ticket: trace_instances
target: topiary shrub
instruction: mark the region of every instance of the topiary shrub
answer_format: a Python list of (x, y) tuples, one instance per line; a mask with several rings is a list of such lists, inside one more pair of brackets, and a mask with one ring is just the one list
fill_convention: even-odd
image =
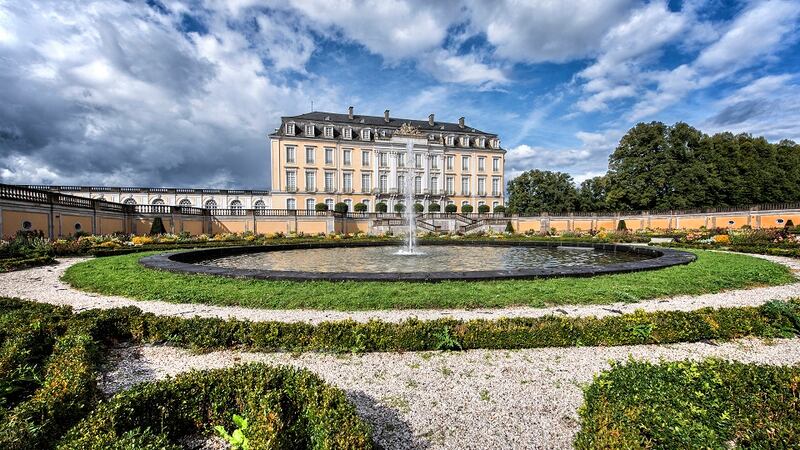
[(405, 206), (401, 203), (396, 203), (393, 208), (396, 213), (400, 213), (405, 211)]
[(414, 211), (417, 213), (421, 213), (424, 211), (424, 207), (423, 205), (419, 203), (415, 203), (414, 206)]
[(457, 206), (454, 204), (447, 204), (445, 207), (445, 212), (448, 213), (455, 213), (457, 210)]
[(493, 212), (497, 214), (505, 214), (506, 210), (506, 207), (502, 205), (498, 205), (494, 207)]
[(337, 202), (334, 207), (334, 211), (338, 213), (347, 213), (349, 208), (347, 204), (348, 203), (341, 202)]
[(441, 210), (441, 205), (438, 203), (431, 203), (430, 205), (429, 203), (428, 210), (430, 212), (440, 212)]
[(388, 211), (388, 207), (386, 203), (382, 202), (380, 202), (375, 205), (375, 211), (381, 213), (385, 213)]
[(461, 211), (464, 213), (472, 213), (473, 211), (473, 206), (468, 204), (462, 206)]
[(507, 221), (506, 227), (505, 228), (505, 232), (508, 233), (514, 233), (515, 230), (514, 229), (511, 221)]
[(478, 206), (478, 213), (485, 214), (490, 212), (490, 206), (485, 204), (483, 204)]
[(148, 234), (153, 235), (158, 235), (165, 234), (166, 232), (163, 222), (161, 218), (162, 217), (155, 217), (151, 226), (150, 233)]
[(315, 211), (328, 211), (328, 206), (326, 203), (322, 202), (315, 204)]
[(366, 204), (359, 202), (354, 205), (354, 211), (357, 212), (366, 212), (367, 210), (368, 209)]
[(786, 229), (791, 229), (795, 227), (795, 226), (792, 219), (790, 219), (786, 221), (784, 227)]
[(617, 228), (618, 231), (627, 231), (627, 229), (626, 224), (624, 219), (620, 219), (618, 223)]

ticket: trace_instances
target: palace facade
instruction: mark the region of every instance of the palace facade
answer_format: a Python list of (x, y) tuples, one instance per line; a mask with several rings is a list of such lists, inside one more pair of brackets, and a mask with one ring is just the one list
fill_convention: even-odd
[[(395, 204), (404, 202), (407, 177), (413, 177), (414, 202), (422, 204), (427, 213), (431, 204), (438, 203), (443, 211), (446, 204), (455, 204), (460, 212), (465, 205), (471, 205), (476, 212), (480, 204), (493, 208), (504, 203), (504, 163), (505, 153), (496, 134), (482, 131), (466, 125), (463, 117), (456, 123), (436, 121), (432, 113), (427, 121), (391, 117), (388, 109), (382, 116), (356, 115), (350, 106), (348, 113), (312, 112), (296, 116), (282, 117), (281, 126), (269, 136), (271, 141), (272, 207), (276, 209), (313, 209), (317, 203), (326, 203), (331, 210), (336, 202), (347, 203), (351, 212), (355, 204), (363, 202), (372, 213), (377, 203), (385, 203), (391, 213)], [(406, 161), (406, 137), (401, 136), (401, 128), (414, 134), (413, 159)]]

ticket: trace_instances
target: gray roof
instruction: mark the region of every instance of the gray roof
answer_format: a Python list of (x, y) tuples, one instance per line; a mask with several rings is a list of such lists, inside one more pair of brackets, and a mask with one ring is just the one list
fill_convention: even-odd
[(356, 126), (368, 126), (392, 128), (400, 128), (403, 123), (409, 123), (420, 130), (428, 132), (448, 132), (478, 134), (490, 137), (497, 137), (496, 134), (482, 131), (466, 125), (462, 128), (456, 123), (435, 121), (433, 126), (429, 125), (428, 120), (419, 120), (390, 117), (388, 122), (385, 121), (383, 116), (378, 116), (354, 115), (353, 119), (348, 118), (348, 114), (316, 111), (295, 116), (286, 116), (281, 118), (283, 122), (295, 120), (298, 121), (312, 121), (316, 122), (351, 125)]

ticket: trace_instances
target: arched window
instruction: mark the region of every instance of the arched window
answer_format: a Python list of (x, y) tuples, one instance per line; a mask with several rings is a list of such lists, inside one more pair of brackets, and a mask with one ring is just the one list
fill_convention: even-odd
[(192, 206), (192, 202), (188, 199), (183, 199), (179, 201), (179, 206), (184, 207), (190, 207)]
[(331, 198), (327, 198), (329, 199), (325, 199), (325, 203), (330, 211), (332, 211), (334, 208), (334, 200)]
[(258, 210), (264, 210), (266, 209), (266, 205), (264, 201), (262, 200), (257, 200), (254, 204), (254, 208)]
[(352, 204), (352, 200), (350, 199), (345, 199), (344, 202), (347, 206), (348, 207), (347, 210), (349, 212), (353, 212)]
[(308, 198), (307, 200), (306, 198), (305, 209), (308, 210), (314, 210), (316, 202), (314, 198)]
[(361, 203), (363, 203), (366, 207), (366, 211), (369, 212), (370, 210), (370, 200), (368, 199), (363, 199)]
[(160, 198), (155, 198), (157, 199), (152, 200), (151, 204), (154, 205), (165, 205), (165, 204), (164, 200)]
[(123, 204), (130, 205), (135, 205), (138, 203), (132, 198), (128, 198), (123, 201)]
[(286, 200), (286, 209), (289, 210), (295, 210), (296, 208), (296, 200), (292, 198), (290, 198)]
[(213, 199), (208, 199), (205, 203), (204, 205), (206, 209), (212, 209), (212, 210), (217, 208), (217, 204), (215, 200)]
[(237, 200), (234, 200), (230, 202), (230, 208), (233, 209), (242, 209), (243, 207), (241, 201)]

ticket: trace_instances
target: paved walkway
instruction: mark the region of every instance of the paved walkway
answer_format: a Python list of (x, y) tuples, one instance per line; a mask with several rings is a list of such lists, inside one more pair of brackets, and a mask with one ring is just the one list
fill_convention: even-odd
[(717, 357), (751, 363), (790, 365), (800, 363), (800, 339), (775, 340), (769, 343), (748, 339), (718, 344), (702, 343), (619, 347), (559, 348), (501, 351), (374, 353), (359, 355), (264, 353), (245, 353), (230, 351), (196, 354), (184, 349), (158, 346), (133, 347), (116, 351), (117, 366), (104, 376), (101, 386), (108, 393), (142, 381), (159, 379), (192, 369), (223, 368), (239, 363), (258, 361), (274, 364), (287, 364), (312, 370), (329, 382), (345, 390), (356, 406), (360, 416), (372, 425), (377, 443), (386, 449), (488, 449), (569, 448), (579, 428), (578, 408), (583, 402), (582, 387), (591, 382), (594, 375), (609, 368), (609, 360), (624, 361), (630, 357), (648, 361), (695, 359)]
[[(165, 315), (190, 317), (194, 316), (245, 319), (253, 321), (275, 321), (315, 323), (347, 319), (364, 322), (374, 319), (395, 322), (411, 318), (428, 319), (446, 318), (465, 319), (495, 319), (507, 317), (538, 317), (547, 315), (580, 316), (594, 316), (599, 317), (629, 313), (640, 308), (647, 311), (666, 310), (681, 310), (685, 311), (708, 307), (756, 306), (773, 299), (786, 299), (800, 297), (800, 282), (789, 285), (726, 291), (721, 293), (695, 296), (680, 296), (641, 301), (634, 303), (617, 303), (602, 305), (583, 305), (540, 308), (522, 307), (489, 309), (387, 310), (349, 312), (324, 310), (276, 310), (184, 303), (172, 303), (160, 301), (140, 301), (118, 296), (109, 296), (78, 291), (60, 280), (61, 276), (69, 266), (86, 260), (86, 258), (68, 258), (60, 260), (59, 264), (0, 274), (0, 295), (62, 305), (70, 305), (78, 311), (93, 308), (109, 308), (125, 306), (136, 306), (147, 312)], [(786, 265), (796, 273), (800, 273), (800, 260), (783, 257), (752, 255)]]

